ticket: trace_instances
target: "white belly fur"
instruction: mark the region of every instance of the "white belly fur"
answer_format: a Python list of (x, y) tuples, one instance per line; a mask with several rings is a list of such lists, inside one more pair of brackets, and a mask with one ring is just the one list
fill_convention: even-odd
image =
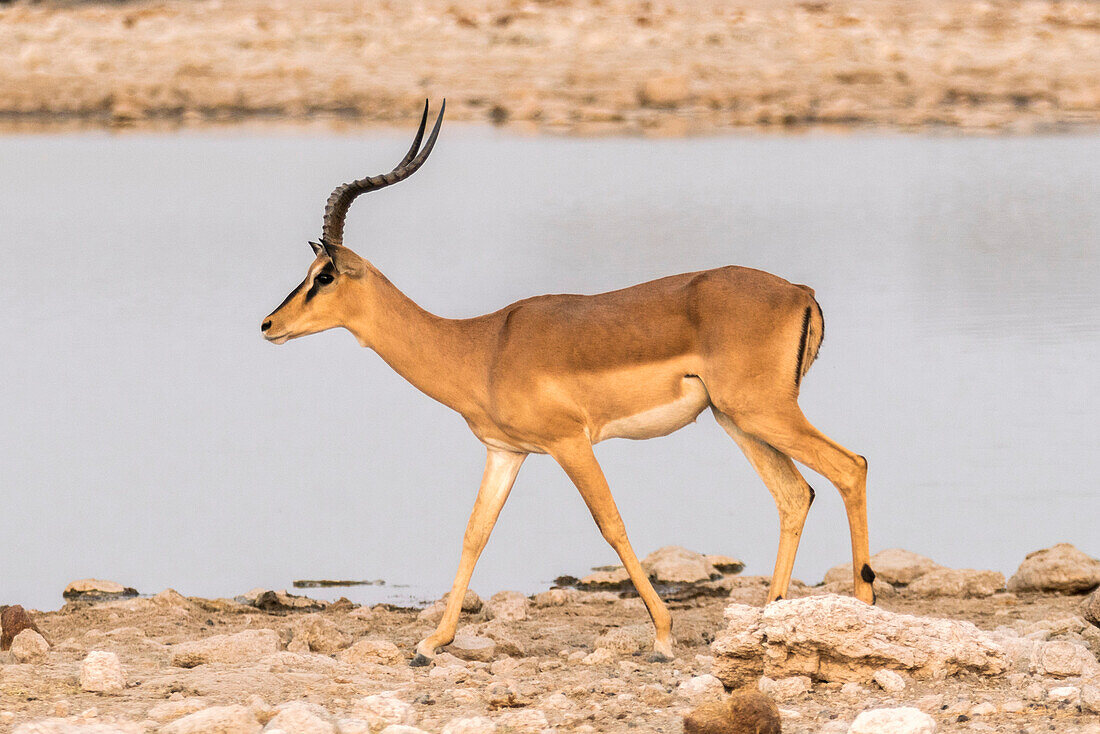
[(645, 439), (667, 435), (694, 421), (697, 417), (710, 403), (709, 395), (701, 380), (693, 377), (685, 379), (681, 396), (675, 400), (639, 413), (610, 421), (599, 428), (593, 441), (597, 442), (612, 438)]

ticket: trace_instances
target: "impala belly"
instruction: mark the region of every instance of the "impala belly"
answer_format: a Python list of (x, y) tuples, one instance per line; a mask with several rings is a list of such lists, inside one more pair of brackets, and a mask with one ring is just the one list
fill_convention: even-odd
[(637, 404), (645, 409), (612, 418), (595, 427), (592, 436), (593, 443), (612, 438), (645, 439), (667, 435), (693, 422), (710, 403), (709, 395), (701, 380), (694, 376), (685, 376), (674, 389), (655, 390), (649, 395), (651, 399)]

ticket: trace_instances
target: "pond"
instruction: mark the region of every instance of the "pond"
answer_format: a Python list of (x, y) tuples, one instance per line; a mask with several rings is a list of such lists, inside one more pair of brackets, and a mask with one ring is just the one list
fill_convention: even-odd
[[(153, 593), (170, 586), (187, 595), (234, 596), (256, 586), (282, 589), (298, 578), (385, 579), (383, 586), (310, 590), (313, 595), (402, 603), (438, 597), (450, 585), (485, 454), (460, 417), (417, 392), (343, 330), (274, 347), (260, 339), (259, 321), (304, 277), (328, 192), (342, 181), (390, 169), (404, 153), (411, 130), (349, 134), (238, 133), (23, 136), (0, 137), (0, 286), (3, 290), (0, 447), (0, 602), (56, 609), (67, 581), (94, 575)], [(361, 198), (350, 212), (345, 240), (422, 306), (443, 316), (472, 316), (542, 292), (599, 292), (678, 272), (734, 264), (761, 268), (814, 288), (826, 316), (826, 341), (802, 388), (801, 407), (818, 428), (868, 458), (871, 551), (903, 546), (952, 566), (1012, 571), (1027, 552), (1063, 541), (1100, 556), (1096, 366), (1100, 361), (1100, 137), (962, 138), (865, 134), (663, 140), (527, 138), (457, 125), (446, 128), (425, 169), (404, 184)], [(639, 555), (668, 544), (740, 557), (751, 574), (770, 574), (779, 534), (773, 501), (735, 446), (705, 412), (696, 423), (662, 440), (602, 442), (596, 449)], [(562, 471), (546, 456), (528, 460), (472, 581), (477, 592), (544, 589), (555, 576), (616, 562)], [(829, 567), (850, 559), (841, 500), (824, 479), (806, 472), (818, 495), (806, 527), (794, 576), (815, 584)]]

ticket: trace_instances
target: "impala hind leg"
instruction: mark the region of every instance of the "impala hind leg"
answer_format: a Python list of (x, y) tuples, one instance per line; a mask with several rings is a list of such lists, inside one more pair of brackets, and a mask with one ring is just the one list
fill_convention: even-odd
[(841, 446), (817, 430), (805, 417), (795, 401), (774, 400), (765, 408), (740, 410), (734, 413), (737, 426), (743, 431), (769, 444), (774, 448), (829, 479), (839, 491), (844, 503), (849, 524), (853, 561), (855, 597), (872, 605), (875, 601), (872, 583), (875, 577), (870, 565), (866, 501), (866, 485), (867, 463), (865, 458)]
[(410, 665), (417, 666), (427, 665), (435, 655), (438, 648), (449, 643), (453, 640), (464, 597), (476, 563), (487, 542), (493, 527), (510, 492), (526, 454), (489, 449), (481, 485), (464, 535), (462, 552), (458, 570), (442, 618), (433, 634), (421, 641), (416, 648), (416, 654)]
[(797, 470), (789, 457), (768, 444), (746, 433), (736, 426), (732, 418), (716, 408), (711, 409), (718, 423), (739, 446), (774, 498), (780, 517), (780, 538), (778, 551), (767, 599), (768, 603), (786, 596), (803, 527), (814, 496), (814, 491)]
[(672, 659), (671, 628), (671, 615), (657, 594), (629, 542), (624, 525), (601, 468), (596, 459), (590, 443), (586, 440), (555, 448), (551, 453), (577, 487), (592, 515), (602, 535), (617, 553), (647, 609), (655, 626), (654, 654), (649, 657), (651, 661), (664, 662)]

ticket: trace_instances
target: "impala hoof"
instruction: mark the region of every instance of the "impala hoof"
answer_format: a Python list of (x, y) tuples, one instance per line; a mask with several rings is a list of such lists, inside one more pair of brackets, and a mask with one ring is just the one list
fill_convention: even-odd
[(646, 659), (649, 663), (665, 663), (672, 662), (673, 658), (660, 652), (655, 651), (649, 654)]
[(431, 659), (421, 653), (417, 653), (414, 657), (409, 663), (410, 667), (423, 667), (427, 666), (431, 663)]

